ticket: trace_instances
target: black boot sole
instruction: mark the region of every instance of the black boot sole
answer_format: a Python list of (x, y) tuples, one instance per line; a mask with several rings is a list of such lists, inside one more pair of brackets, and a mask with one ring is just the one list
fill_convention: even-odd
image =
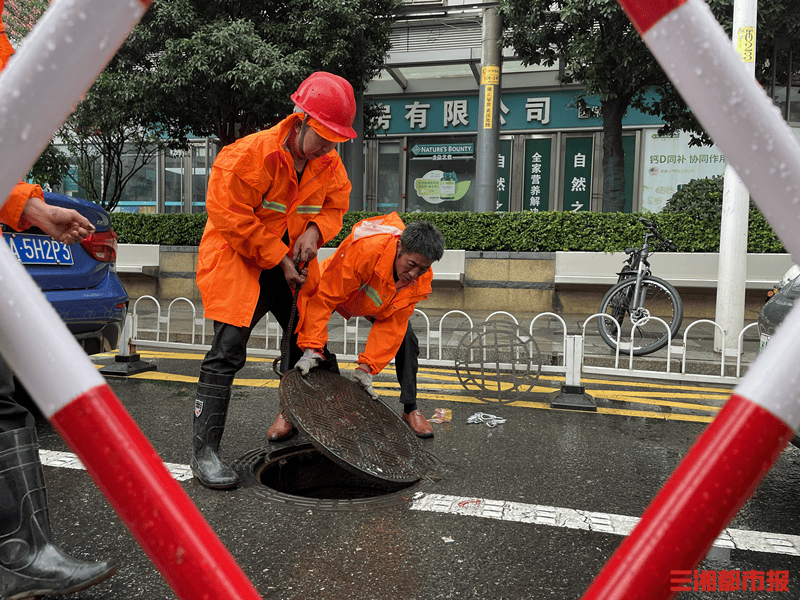
[(74, 585), (70, 587), (61, 589), (47, 588), (43, 588), (19, 592), (6, 597), (9, 600), (31, 600), (39, 596), (68, 594), (80, 591), (103, 582), (115, 574), (117, 570), (117, 566), (112, 566), (110, 569), (91, 579)]

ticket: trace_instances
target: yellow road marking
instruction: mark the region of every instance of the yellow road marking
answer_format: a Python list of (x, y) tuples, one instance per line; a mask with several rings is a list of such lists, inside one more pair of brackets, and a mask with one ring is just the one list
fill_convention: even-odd
[[(647, 382), (592, 379), (583, 379), (580, 383), (605, 387), (586, 388), (586, 393), (601, 400), (715, 413), (728, 398), (730, 391), (723, 388), (683, 385), (655, 384)], [(432, 386), (427, 380), (436, 380), (435, 388), (446, 391), (464, 392), (465, 388), (454, 370), (440, 368), (422, 367), (419, 372), (420, 388), (419, 398), (423, 400), (472, 404), (499, 405), (499, 401), (485, 400), (464, 394), (436, 393), (425, 391)], [(663, 413), (657, 411), (613, 408), (606, 406), (597, 406), (596, 414), (708, 423), (713, 420), (713, 416), (687, 414)], [(149, 371), (129, 377), (138, 379), (196, 384), (199, 377), (156, 371)], [(204, 353), (154, 351), (139, 352), (142, 359), (153, 358), (176, 360), (202, 360)], [(278, 389), (279, 379), (257, 379), (235, 378), (234, 385), (238, 387), (267, 388)], [(507, 406), (545, 410), (553, 410), (548, 402), (520, 400), (503, 404)], [(390, 397), (400, 397), (399, 385), (394, 382), (376, 381), (372, 384), (381, 390), (381, 394)], [(528, 392), (536, 394), (548, 394), (556, 392), (558, 387), (535, 386)], [(565, 377), (542, 375), (539, 380), (547, 382), (563, 382)], [(273, 363), (273, 358), (249, 357), (248, 363)], [(680, 402), (681, 399), (701, 401), (706, 400), (714, 403), (709, 405), (689, 402)], [(353, 369), (357, 364), (348, 362), (339, 364), (344, 369)], [(96, 357), (114, 357), (116, 353), (95, 354)], [(501, 388), (511, 387), (507, 382), (501, 382)], [(650, 388), (647, 391), (629, 388)], [(652, 391), (654, 387), (663, 391)], [(619, 386), (626, 389), (612, 389)], [(103, 364), (95, 364), (100, 369)]]

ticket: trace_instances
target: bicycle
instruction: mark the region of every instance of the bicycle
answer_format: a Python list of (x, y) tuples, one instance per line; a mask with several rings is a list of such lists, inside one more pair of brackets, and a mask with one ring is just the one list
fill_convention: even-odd
[[(644, 241), (641, 249), (625, 248), (628, 257), (618, 275), (618, 281), (605, 295), (597, 312), (611, 316), (599, 318), (598, 326), (601, 337), (614, 351), (618, 341), (620, 354), (646, 355), (661, 349), (677, 334), (683, 319), (683, 305), (679, 293), (670, 283), (652, 275), (648, 257), (654, 253), (652, 239), (659, 241), (660, 248), (677, 249), (671, 240), (662, 236), (654, 223), (640, 216), (638, 220), (645, 228)], [(666, 322), (669, 330), (661, 323), (651, 317), (656, 317)], [(635, 337), (631, 339), (632, 332)]]

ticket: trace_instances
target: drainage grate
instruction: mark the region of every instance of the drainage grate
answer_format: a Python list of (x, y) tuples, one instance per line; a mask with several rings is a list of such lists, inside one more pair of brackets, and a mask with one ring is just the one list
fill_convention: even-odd
[(336, 463), (320, 452), (301, 434), (297, 434), (287, 441), (252, 450), (232, 463), (232, 467), (240, 477), (240, 488), (257, 497), (298, 508), (339, 511), (380, 508), (408, 503), (416, 493), (427, 490), (441, 480), (442, 463), (430, 454), (424, 453), (428, 474), (418, 481), (406, 484), (400, 490), (395, 483), (387, 485), (358, 475)]

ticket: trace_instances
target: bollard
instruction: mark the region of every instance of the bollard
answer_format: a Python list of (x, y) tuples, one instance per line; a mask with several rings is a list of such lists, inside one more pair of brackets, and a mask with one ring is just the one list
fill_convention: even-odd
[(565, 339), (565, 354), (564, 358), (565, 368), (565, 382), (561, 384), (560, 391), (553, 393), (551, 399), (551, 408), (589, 411), (596, 412), (597, 408), (591, 395), (585, 393), (585, 387), (581, 383), (581, 370), (583, 362), (583, 336), (569, 335)]
[(158, 369), (156, 365), (142, 361), (140, 357), (131, 341), (133, 337), (133, 320), (131, 314), (126, 314), (126, 318), (122, 330), (119, 342), (119, 351), (115, 358), (115, 362), (98, 369), (104, 375), (127, 376)]

